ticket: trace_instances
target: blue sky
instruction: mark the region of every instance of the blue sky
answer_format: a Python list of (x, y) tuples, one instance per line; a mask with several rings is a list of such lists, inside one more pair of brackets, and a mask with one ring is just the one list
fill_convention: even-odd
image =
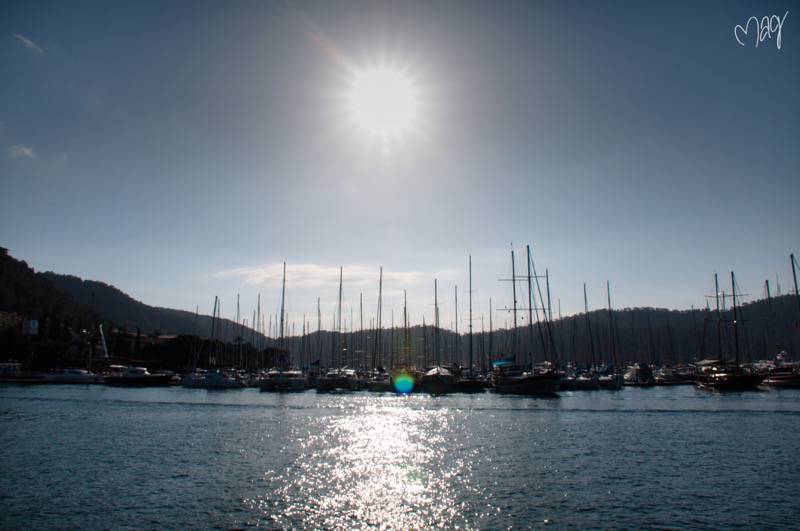
[[(8, 2), (0, 6), (0, 244), (34, 267), (108, 281), (146, 303), (210, 312), (214, 295), (222, 296), (224, 314), (231, 315), (237, 291), (248, 316), (260, 291), (267, 313), (279, 304), (279, 263), (288, 261), (290, 319), (316, 314), (316, 296), (322, 299), (323, 323), (329, 327), (337, 289), (338, 265), (345, 266), (345, 317), (363, 291), (366, 320), (375, 313), (378, 265), (387, 272), (385, 303), (399, 314), (406, 288), (413, 322), (432, 318), (433, 278), (440, 278), (443, 325), (453, 321), (453, 285), (460, 286), (459, 310), (466, 310), (467, 256), (473, 254), (474, 312), (488, 319), (488, 297), (499, 307), (512, 304), (508, 282), (511, 242), (523, 258), (525, 243), (533, 244), (537, 266), (551, 271), (553, 296), (568, 314), (582, 309), (582, 282), (588, 283), (591, 307), (603, 305), (606, 279), (611, 279), (615, 305), (683, 308), (704, 304), (715, 272), (737, 271), (742, 291), (760, 297), (763, 280), (779, 275), (784, 291), (790, 287), (788, 252), (800, 250), (797, 201), (800, 197), (800, 31), (791, 2), (216, 2)], [(360, 66), (391, 64), (412, 72), (420, 87), (421, 124), (387, 154), (351, 130), (342, 107), (349, 65)], [(751, 17), (786, 13), (780, 51), (774, 38), (740, 47), (733, 29)]]

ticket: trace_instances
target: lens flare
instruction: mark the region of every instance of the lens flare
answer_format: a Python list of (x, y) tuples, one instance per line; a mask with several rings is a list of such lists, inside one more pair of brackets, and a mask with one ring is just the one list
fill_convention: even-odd
[(411, 393), (413, 389), (415, 384), (414, 379), (412, 375), (405, 372), (401, 372), (393, 376), (392, 381), (394, 388), (397, 393), (406, 394)]

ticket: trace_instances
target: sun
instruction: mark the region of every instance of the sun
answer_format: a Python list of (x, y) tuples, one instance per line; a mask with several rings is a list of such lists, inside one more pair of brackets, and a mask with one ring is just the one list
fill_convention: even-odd
[(414, 129), (419, 118), (420, 98), (420, 91), (414, 78), (404, 70), (386, 65), (381, 65), (356, 71), (352, 74), (347, 95), (347, 108), (350, 119), (357, 129), (371, 138), (386, 143), (401, 139)]

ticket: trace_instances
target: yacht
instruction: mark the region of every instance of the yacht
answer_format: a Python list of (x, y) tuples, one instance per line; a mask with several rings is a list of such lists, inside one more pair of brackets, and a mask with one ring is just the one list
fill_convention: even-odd
[(296, 369), (287, 370), (275, 369), (268, 371), (265, 377), (259, 380), (259, 387), (261, 391), (302, 391), (308, 388), (308, 381), (301, 371)]
[(67, 368), (54, 373), (49, 373), (44, 376), (44, 382), (52, 384), (98, 384), (104, 381), (103, 377), (84, 369), (72, 368)]
[(214, 371), (200, 372), (196, 371), (185, 376), (182, 381), (182, 386), (190, 388), (217, 389), (225, 389), (240, 388), (244, 387), (243, 383), (235, 377), (231, 376), (224, 372), (219, 370)]
[(138, 367), (115, 365), (110, 366), (111, 373), (105, 377), (105, 384), (115, 386), (141, 387), (158, 386), (169, 386), (174, 375), (170, 373), (152, 374), (144, 367)]
[(442, 366), (434, 366), (426, 371), (422, 376), (421, 385), (421, 390), (431, 394), (444, 394), (453, 392), (456, 388), (456, 379), (450, 370)]
[(339, 390), (346, 391), (356, 390), (359, 384), (358, 377), (355, 370), (346, 368), (340, 369), (332, 369), (326, 372), (324, 375), (317, 378), (316, 386), (316, 390), (320, 392), (335, 391)]
[(740, 365), (713, 364), (715, 365), (709, 365), (699, 366), (695, 381), (697, 385), (703, 388), (724, 391), (731, 391), (752, 390), (757, 388), (764, 381), (764, 376)]
[(492, 377), (495, 392), (501, 393), (523, 395), (557, 396), (557, 392), (561, 381), (561, 375), (557, 372), (552, 370), (530, 371), (511, 366), (513, 367), (496, 367)]

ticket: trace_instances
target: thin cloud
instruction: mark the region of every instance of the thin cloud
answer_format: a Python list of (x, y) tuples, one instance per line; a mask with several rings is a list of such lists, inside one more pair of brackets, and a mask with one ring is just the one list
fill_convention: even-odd
[[(309, 288), (338, 284), (339, 274), (339, 266), (306, 263), (287, 265), (286, 274), (287, 284)], [(283, 263), (276, 263), (230, 269), (214, 273), (210, 276), (216, 278), (242, 278), (247, 285), (258, 286), (275, 285), (281, 282), (283, 273)], [(343, 267), (343, 281), (349, 285), (365, 285), (378, 284), (379, 266), (355, 265)], [(393, 271), (383, 268), (383, 279), (384, 283), (407, 285), (415, 283), (425, 278), (433, 278), (434, 274), (415, 271)], [(440, 272), (445, 276), (451, 272)]]
[(17, 40), (19, 42), (27, 48), (39, 55), (44, 55), (45, 53), (44, 49), (39, 46), (32, 40), (18, 33), (14, 33), (14, 36)]
[(10, 157), (14, 159), (19, 158), (28, 158), (32, 159), (36, 157), (33, 148), (27, 146), (14, 144), (9, 147), (9, 153)]

